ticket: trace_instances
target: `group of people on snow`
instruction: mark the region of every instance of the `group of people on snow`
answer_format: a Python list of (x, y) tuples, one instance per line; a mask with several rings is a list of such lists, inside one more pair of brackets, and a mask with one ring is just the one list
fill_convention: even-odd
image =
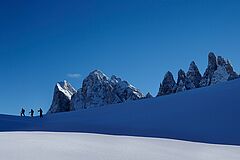
[[(43, 118), (43, 110), (41, 108), (37, 111), (39, 112), (40, 118)], [(25, 116), (25, 110), (26, 109), (22, 108), (20, 114), (21, 118), (23, 116)], [(34, 115), (34, 111), (32, 108), (29, 113), (32, 118)]]

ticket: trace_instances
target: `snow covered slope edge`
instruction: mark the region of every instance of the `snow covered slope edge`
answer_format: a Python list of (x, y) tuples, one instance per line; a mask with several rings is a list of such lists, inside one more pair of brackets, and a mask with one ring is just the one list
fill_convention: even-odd
[(25, 118), (2, 115), (0, 117), (0, 131), (56, 131), (81, 132), (98, 133), (118, 135), (128, 135), (154, 137), (179, 139), (184, 140), (223, 144), (233, 144), (240, 145), (240, 109), (239, 100), (240, 80), (238, 79), (217, 85), (201, 88), (167, 96), (163, 96), (156, 98), (144, 99), (136, 101), (131, 101), (120, 104), (115, 104), (110, 107), (91, 108), (87, 110), (80, 110), (72, 112), (60, 113), (46, 116), (42, 119), (36, 117), (32, 119), (27, 117)]

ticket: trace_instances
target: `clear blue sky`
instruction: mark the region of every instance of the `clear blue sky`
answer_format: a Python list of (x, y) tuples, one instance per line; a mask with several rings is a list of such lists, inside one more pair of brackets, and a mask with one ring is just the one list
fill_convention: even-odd
[[(240, 2), (236, 0), (67, 0), (8, 0), (0, 2), (0, 70), (1, 76), (0, 113), (9, 114), (18, 114), (21, 107), (26, 105), (26, 109), (42, 107), (46, 113), (50, 105), (55, 83), (65, 79), (71, 82), (76, 88), (80, 88), (83, 78), (87, 76), (89, 72), (95, 69), (100, 69), (108, 75), (114, 74), (128, 81), (145, 93), (149, 91), (155, 96), (160, 83), (166, 71), (171, 70), (175, 76), (180, 68), (187, 70), (191, 61), (195, 60), (202, 73), (207, 65), (207, 53), (211, 51), (230, 59), (236, 71), (240, 72)], [(69, 74), (80, 74), (80, 77), (69, 77)]]

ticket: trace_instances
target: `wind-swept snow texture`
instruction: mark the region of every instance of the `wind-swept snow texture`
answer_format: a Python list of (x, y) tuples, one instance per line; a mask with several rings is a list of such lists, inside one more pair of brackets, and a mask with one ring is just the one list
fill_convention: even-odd
[(187, 142), (173, 140), (149, 138), (132, 137), (112, 136), (91, 134), (75, 133), (61, 133), (21, 132), (15, 132), (11, 133), (0, 133), (0, 159), (3, 160), (240, 160), (240, 147), (236, 146), (213, 145), (207, 144)]
[(118, 135), (141, 136), (148, 137), (167, 138), (221, 144), (229, 144), (240, 145), (240, 105), (239, 101), (240, 97), (240, 79), (231, 81), (209, 87), (201, 88), (167, 96), (140, 100), (136, 101), (132, 101), (120, 104), (110, 105), (103, 107), (93, 108), (72, 112), (55, 114), (46, 116), (42, 119), (36, 117), (32, 119), (28, 117), (23, 118), (3, 115), (0, 116), (0, 131), (47, 131), (78, 132), (96, 133)]

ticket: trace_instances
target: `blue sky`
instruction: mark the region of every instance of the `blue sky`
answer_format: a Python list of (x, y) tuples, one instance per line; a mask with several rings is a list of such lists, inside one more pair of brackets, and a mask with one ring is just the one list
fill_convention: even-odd
[(166, 71), (170, 70), (176, 75), (180, 68), (187, 70), (191, 61), (195, 60), (202, 74), (207, 65), (207, 55), (210, 50), (226, 58), (230, 59), (236, 71), (240, 73), (240, 2), (236, 0), (118, 0), (44, 0), (38, 1), (32, 0), (0, 1), (0, 58), (1, 88), (0, 113), (9, 114), (18, 114), (21, 107), (26, 105), (26, 109), (42, 107), (46, 113), (51, 103), (55, 82), (67, 79), (75, 88), (80, 88), (83, 79), (94, 69), (100, 69), (108, 75), (114, 74), (128, 81), (145, 93), (149, 91), (155, 95)]

